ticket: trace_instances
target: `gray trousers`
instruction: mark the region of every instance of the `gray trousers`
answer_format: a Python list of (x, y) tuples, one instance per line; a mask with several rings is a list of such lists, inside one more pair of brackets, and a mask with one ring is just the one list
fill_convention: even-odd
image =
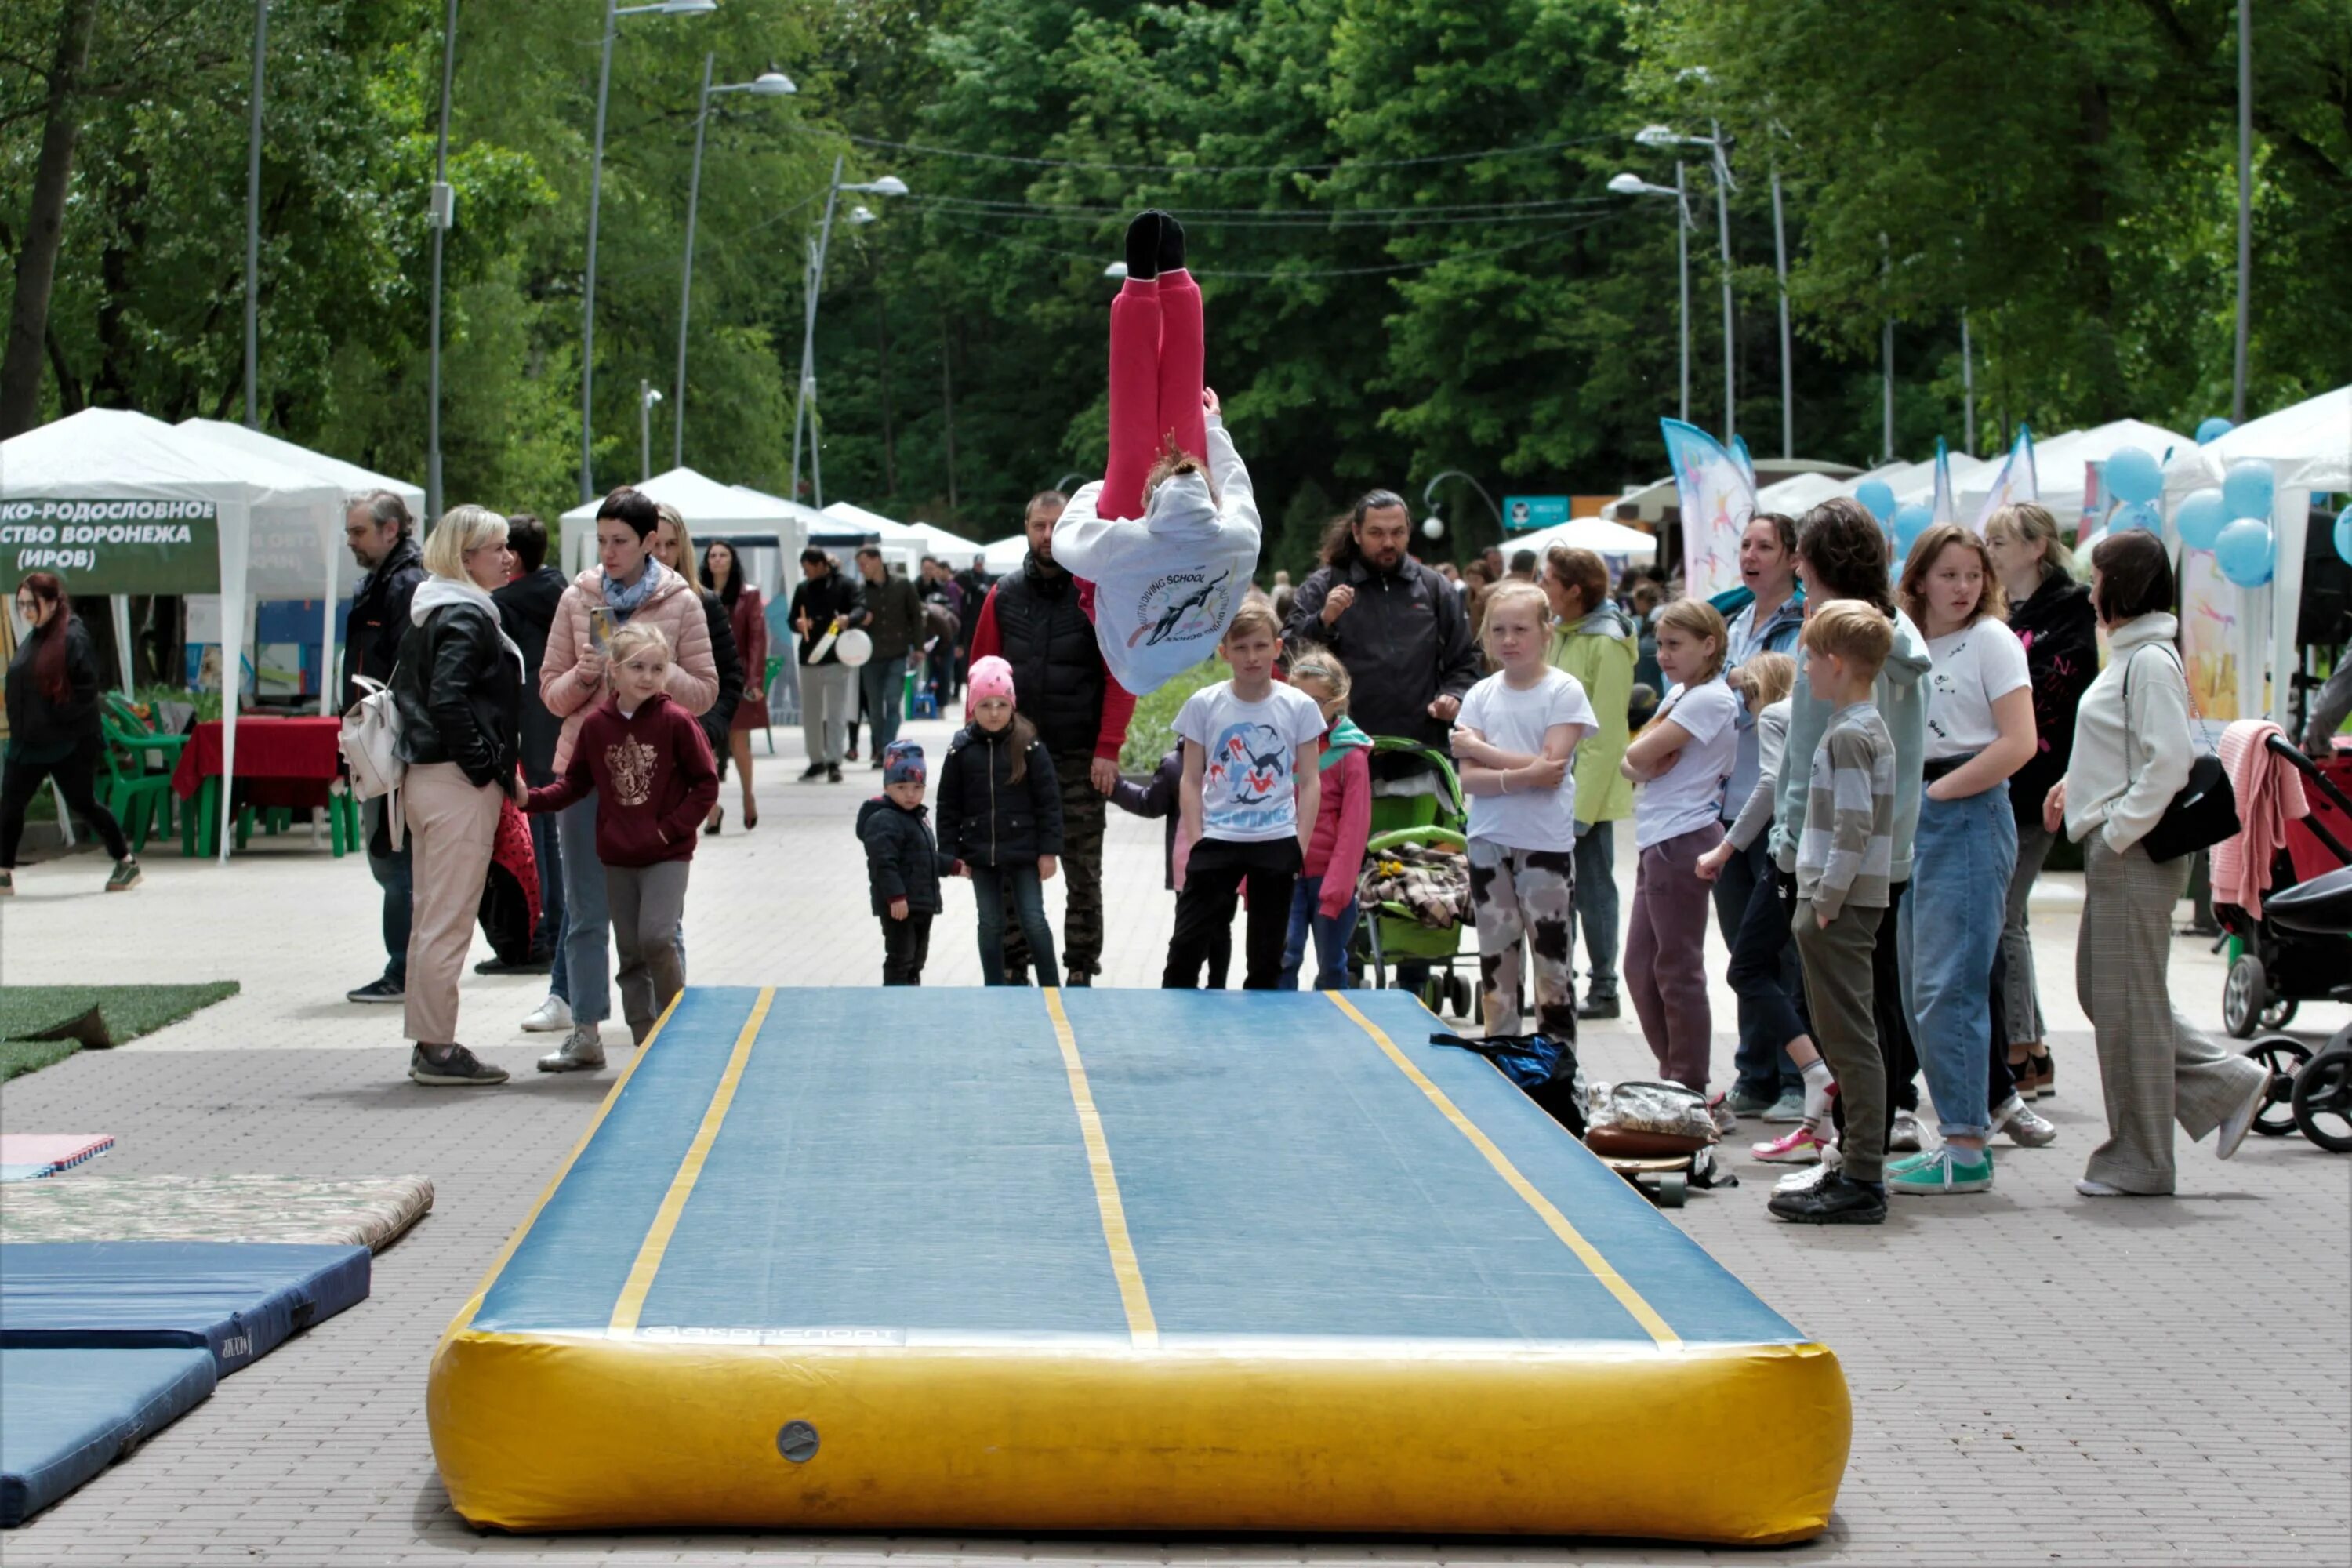
[(1801, 954), (1805, 996), (1816, 1042), (1835, 1079), (1843, 1115), (1843, 1148), (1844, 1173), (1856, 1181), (1877, 1183), (1884, 1179), (1887, 1081), (1874, 1019), (1875, 989), (1874, 962), (1878, 929), (1888, 911), (1885, 908), (1844, 905), (1825, 928), (1819, 926), (1811, 900), (1799, 899), (1791, 929)]
[(2172, 1124), (2176, 1120), (2193, 1141), (2202, 1140), (2252, 1093), (2264, 1070), (2258, 1063), (2221, 1048), (2182, 1016), (2169, 1002), (2168, 977), (2172, 910), (2185, 889), (2190, 860), (2155, 863), (2138, 844), (2117, 855), (2096, 832), (2086, 839), (2085, 895), (2076, 942), (2077, 1000), (2094, 1023), (2109, 1136), (2088, 1158), (2086, 1176), (2135, 1194), (2169, 1194), (2175, 1189)]
[(608, 866), (604, 868), (605, 895), (619, 962), (618, 984), (623, 1014), (635, 1042), (642, 1044), (662, 1012), (684, 987), (683, 962), (677, 935), (691, 862), (675, 859), (640, 868)]
[(857, 670), (846, 665), (802, 666), (799, 670), (803, 734), (810, 764), (839, 765), (847, 751), (847, 728), (857, 704)]
[(2044, 1039), (2045, 1026), (2039, 1005), (2028, 909), (2031, 891), (2054, 843), (2054, 836), (2038, 824), (2019, 828), (2017, 858), (2010, 882), (2000, 948), (2004, 963), (2002, 997), (2009, 1047), (2037, 1044)]

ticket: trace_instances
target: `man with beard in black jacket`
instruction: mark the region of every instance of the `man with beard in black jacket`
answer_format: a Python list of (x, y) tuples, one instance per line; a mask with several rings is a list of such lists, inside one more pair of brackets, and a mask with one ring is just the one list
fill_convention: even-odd
[[(551, 626), (567, 582), (561, 570), (545, 563), (550, 539), (543, 521), (523, 512), (509, 517), (508, 542), (520, 573), (491, 595), (508, 635), (524, 653), (525, 668), (520, 721), (521, 766), (527, 784), (537, 788), (554, 784), (553, 755), (562, 721), (547, 710), (539, 691), (539, 678)], [(554, 816), (541, 813), (529, 817), (541, 889), (541, 917), (529, 963), (515, 972), (540, 972), (551, 967), (563, 921), (562, 873)], [(495, 957), (477, 965), (478, 973), (508, 973), (508, 967)]]
[[(411, 516), (403, 500), (392, 491), (376, 490), (352, 501), (346, 512), (346, 541), (363, 574), (353, 592), (343, 639), (342, 701), (346, 710), (365, 694), (357, 683), (361, 676), (389, 684), (402, 640), (409, 629), (411, 599), (425, 574)], [(385, 818), (386, 796), (364, 803), (363, 820), (369, 869), (383, 890), (382, 932), (389, 958), (382, 976), (346, 993), (348, 1001), (397, 1005), (404, 999), (412, 903), (411, 862), (405, 837), (394, 852)]]

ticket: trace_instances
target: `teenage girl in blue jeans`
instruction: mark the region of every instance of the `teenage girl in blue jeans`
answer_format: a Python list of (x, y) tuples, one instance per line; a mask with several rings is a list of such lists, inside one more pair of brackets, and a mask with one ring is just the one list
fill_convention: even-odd
[(1051, 928), (1044, 910), (1042, 883), (1055, 874), (1064, 842), (1061, 799), (1050, 754), (1030, 722), (1016, 712), (1013, 669), (1003, 658), (992, 655), (972, 662), (966, 698), (972, 720), (952, 738), (940, 774), (935, 808), (939, 851), (959, 861), (959, 872), (973, 879), (978, 914), (978, 944), (985, 984), (1007, 984), (1003, 953), (1004, 898), (1009, 893), (1038, 973), (1048, 979), (1059, 973)]

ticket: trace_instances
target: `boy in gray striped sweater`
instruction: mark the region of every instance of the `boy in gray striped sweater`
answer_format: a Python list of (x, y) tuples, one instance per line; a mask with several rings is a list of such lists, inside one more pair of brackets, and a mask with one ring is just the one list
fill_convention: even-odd
[(1806, 1223), (1871, 1224), (1883, 1222), (1886, 1079), (1874, 1022), (1873, 952), (1877, 929), (1889, 903), (1895, 790), (1895, 746), (1872, 699), (1874, 680), (1892, 648), (1894, 627), (1875, 607), (1858, 600), (1832, 600), (1811, 609), (1801, 639), (1808, 687), (1835, 708), (1811, 761), (1805, 825), (1795, 857), (1799, 900), (1792, 930), (1802, 959), (1805, 994), (1818, 1044), (1836, 1079), (1844, 1121), (1843, 1168), (1800, 1190), (1775, 1194), (1767, 1207), (1780, 1218)]

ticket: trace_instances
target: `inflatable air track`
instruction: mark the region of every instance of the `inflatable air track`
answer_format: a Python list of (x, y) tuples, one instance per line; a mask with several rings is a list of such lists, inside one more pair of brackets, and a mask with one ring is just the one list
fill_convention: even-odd
[(672, 1008), (435, 1352), (427, 1405), (437, 1462), (457, 1511), (476, 1525), (517, 1530), (703, 1526), (835, 1529), (1579, 1534), (1770, 1544), (1812, 1537), (1827, 1526), (1850, 1442), (1849, 1396), (1835, 1357), (1776, 1315), (1477, 1056), (1427, 1044), (1431, 1016), (1406, 994), (872, 989), (690, 989)]

